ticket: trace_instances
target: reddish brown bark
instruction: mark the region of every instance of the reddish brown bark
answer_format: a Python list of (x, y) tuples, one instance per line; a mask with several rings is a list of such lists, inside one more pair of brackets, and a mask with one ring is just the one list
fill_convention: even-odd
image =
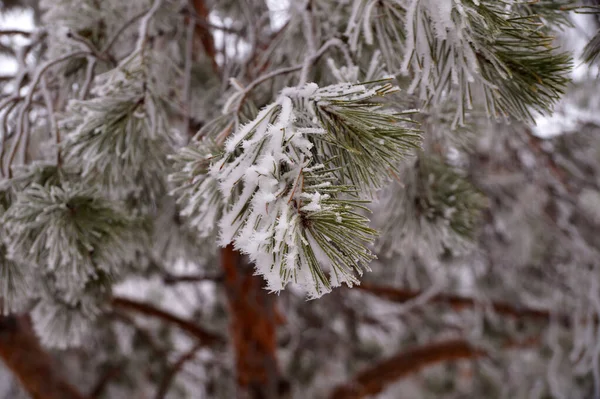
[(192, 336), (198, 339), (202, 344), (207, 346), (223, 344), (224, 340), (220, 336), (208, 331), (191, 321), (187, 320), (155, 307), (147, 303), (136, 301), (131, 299), (116, 297), (112, 301), (112, 305), (117, 308), (134, 311), (138, 313), (164, 320), (164, 321), (175, 325)]
[[(489, 306), (496, 312), (501, 315), (519, 318), (523, 317), (545, 321), (549, 321), (553, 318), (565, 325), (569, 325), (570, 321), (566, 315), (555, 315), (546, 310), (534, 309), (509, 304), (501, 302), (492, 302)], [(380, 286), (366, 283), (362, 283), (356, 288), (387, 300), (401, 303), (406, 302), (419, 296), (421, 292), (392, 287)], [(449, 294), (439, 294), (429, 299), (429, 303), (446, 304), (457, 310), (465, 308), (472, 308), (478, 305), (484, 306), (472, 298)]]
[(416, 372), (427, 366), (445, 361), (479, 357), (485, 354), (482, 350), (472, 348), (466, 340), (449, 340), (410, 349), (383, 361), (368, 369), (357, 374), (346, 384), (337, 387), (329, 399), (358, 399), (381, 392), (386, 386), (408, 375)]
[(69, 384), (65, 378), (59, 373), (58, 369), (50, 356), (41, 346), (31, 326), (31, 322), (27, 316), (7, 316), (0, 318), (0, 357), (4, 363), (12, 372), (33, 399), (83, 399), (84, 397), (76, 388)]
[[(472, 347), (468, 340), (454, 339), (415, 347), (399, 353), (392, 357), (382, 361), (352, 377), (349, 382), (339, 386), (331, 394), (330, 399), (359, 399), (380, 393), (389, 385), (409, 375), (420, 371), (425, 367), (446, 361), (465, 359), (471, 359), (486, 356), (486, 352), (481, 349)], [(539, 344), (538, 336), (520, 342), (510, 341), (504, 345), (502, 349), (508, 349), (528, 347)]]
[(276, 328), (277, 320), (274, 297), (262, 288), (263, 282), (261, 278), (254, 276), (252, 266), (229, 245), (221, 251), (221, 264), (224, 275), (224, 282), (230, 310), (230, 334), (236, 358), (236, 373), (239, 392), (238, 397), (255, 399), (272, 398), (277, 398), (282, 387), (276, 356)]
[(209, 18), (209, 12), (205, 4), (204, 0), (193, 0), (193, 5), (196, 16), (199, 19), (196, 24), (195, 31), (195, 36), (199, 38), (206, 54), (210, 59), (214, 71), (218, 73), (220, 72), (216, 59), (216, 50), (212, 34), (208, 26)]
[(167, 285), (174, 285), (180, 283), (196, 283), (206, 281), (211, 281), (219, 283), (224, 279), (221, 275), (203, 274), (192, 274), (178, 275), (166, 274), (163, 278), (163, 282)]

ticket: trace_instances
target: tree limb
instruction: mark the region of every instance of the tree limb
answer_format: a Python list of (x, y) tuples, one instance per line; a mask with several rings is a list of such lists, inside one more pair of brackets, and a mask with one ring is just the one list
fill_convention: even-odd
[(18, 35), (26, 37), (30, 37), (32, 33), (33, 32), (16, 29), (4, 29), (0, 30), (0, 36), (11, 36)]
[(31, 326), (31, 322), (26, 314), (19, 316), (8, 316), (0, 317), (0, 357), (20, 382), (25, 390), (30, 394), (33, 399), (84, 399), (84, 396), (61, 375), (49, 354), (42, 348)]
[(206, 53), (210, 60), (214, 71), (218, 74), (220, 74), (220, 70), (216, 60), (216, 50), (212, 34), (208, 26), (209, 26), (208, 22), (209, 12), (205, 4), (204, 0), (193, 0), (193, 10), (196, 21), (196, 37), (199, 38)]
[(177, 374), (185, 364), (187, 362), (193, 359), (196, 354), (201, 347), (200, 343), (197, 343), (187, 352), (181, 355), (177, 361), (173, 363), (173, 364), (167, 372), (162, 381), (157, 391), (155, 398), (158, 399), (164, 399), (170, 387), (172, 382)]
[(223, 276), (220, 274), (187, 274), (181, 275), (165, 274), (163, 277), (163, 282), (167, 285), (173, 285), (179, 283), (193, 283), (206, 281), (221, 282), (223, 281)]
[(263, 280), (254, 274), (252, 266), (230, 245), (221, 250), (221, 265), (224, 276), (224, 284), (230, 311), (230, 333), (236, 360), (236, 372), (239, 391), (249, 399), (255, 399), (274, 398), (278, 397), (284, 382), (280, 375), (276, 354), (277, 346), (276, 333), (277, 319), (275, 305), (275, 296), (270, 295), (262, 288)]
[[(380, 362), (357, 374), (346, 383), (338, 386), (331, 395), (329, 399), (358, 399), (381, 392), (389, 385), (428, 366), (445, 361), (464, 359), (471, 359), (486, 356), (486, 352), (482, 349), (473, 347), (467, 340), (453, 339), (410, 348), (400, 352), (394, 356)], [(537, 336), (521, 342), (512, 341), (503, 346), (506, 349), (531, 346), (540, 342)]]
[(187, 320), (155, 307), (150, 304), (126, 298), (116, 297), (112, 301), (112, 305), (117, 308), (131, 310), (144, 315), (157, 318), (175, 325), (192, 336), (200, 340), (201, 343), (206, 346), (223, 345), (225, 342), (223, 338), (211, 332), (205, 330), (205, 329), (191, 321)]
[[(554, 315), (549, 310), (533, 309), (509, 304), (501, 302), (491, 302), (490, 307), (497, 313), (506, 316), (517, 318), (523, 318), (523, 317), (545, 321), (555, 320), (566, 326), (570, 325), (570, 321), (567, 315)], [(356, 289), (364, 291), (381, 298), (394, 302), (403, 303), (418, 297), (422, 293), (415, 291), (405, 289), (375, 285), (367, 283), (363, 283), (355, 287)], [(450, 294), (439, 294), (432, 297), (429, 301), (431, 303), (446, 304), (456, 309), (472, 308), (479, 305), (484, 306), (486, 305), (472, 298)]]

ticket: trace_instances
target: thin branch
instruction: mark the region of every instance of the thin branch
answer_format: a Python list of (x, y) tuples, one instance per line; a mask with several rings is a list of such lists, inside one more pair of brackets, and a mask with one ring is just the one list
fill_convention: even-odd
[(198, 351), (201, 347), (201, 343), (197, 343), (187, 352), (181, 355), (179, 359), (172, 365), (165, 375), (157, 391), (155, 398), (158, 399), (164, 399), (169, 389), (177, 374), (188, 361), (192, 360)]
[(82, 85), (79, 95), (79, 100), (85, 100), (85, 99), (89, 93), (91, 85), (94, 79), (95, 75), (95, 69), (97, 62), (94, 57), (88, 57), (88, 62), (86, 70), (86, 75), (84, 83)]
[[(195, 28), (194, 24), (189, 20), (186, 30), (185, 64), (184, 67), (184, 78), (182, 94), (182, 102), (184, 104), (184, 124), (183, 128), (186, 133), (190, 130), (191, 96), (191, 75), (193, 63), (193, 52)], [(186, 137), (190, 136), (188, 133)]]
[(17, 129), (15, 141), (13, 143), (8, 162), (8, 174), (9, 178), (12, 177), (12, 173), (11, 166), (15, 157), (25, 129), (25, 119), (28, 114), (27, 112), (32, 104), (37, 85), (39, 84), (42, 77), (48, 69), (57, 64), (78, 56), (92, 55), (87, 51), (74, 51), (52, 60), (48, 61), (38, 68), (35, 76), (29, 88), (29, 90), (23, 104), (20, 109), (17, 121)]
[(5, 111), (3, 105), (0, 105), (0, 112), (2, 112), (0, 118), (0, 122), (2, 130), (2, 136), (0, 142), (0, 173), (2, 177), (7, 176), (4, 166), (4, 162), (3, 161), (5, 152), (6, 144), (8, 137), (9, 132), (8, 121), (11, 113), (18, 103), (20, 97), (14, 96), (7, 99), (9, 100), (7, 109)]
[(54, 112), (54, 107), (53, 103), (52, 96), (48, 88), (45, 76), (41, 77), (41, 84), (42, 92), (47, 109), (50, 126), (53, 136), (55, 140), (56, 150), (56, 161), (58, 166), (62, 165), (61, 164), (60, 139), (60, 133)]
[(121, 372), (121, 367), (117, 366), (111, 366), (104, 372), (96, 383), (91, 390), (89, 396), (91, 399), (95, 399), (100, 398), (102, 394), (105, 390), (111, 380), (118, 376)]
[(30, 37), (33, 33), (29, 31), (20, 30), (16, 29), (3, 29), (1, 30), (0, 31), (0, 35), (5, 35), (9, 36), (20, 35), (26, 37)]
[(303, 24), (303, 31), (308, 49), (309, 54), (314, 54), (317, 50), (317, 44), (316, 39), (314, 33), (314, 28), (312, 18), (312, 13), (310, 13), (310, 0), (308, 0), (301, 11), (302, 18)]
[(107, 43), (101, 51), (102, 53), (107, 54), (115, 43), (116, 43), (121, 34), (129, 28), (132, 27), (135, 22), (139, 19), (145, 16), (149, 12), (147, 10), (135, 15), (123, 24), (116, 32)]
[(193, 283), (206, 281), (221, 282), (223, 281), (223, 274), (196, 274), (178, 275), (166, 274), (163, 278), (163, 282), (167, 285), (173, 285), (179, 283)]
[[(332, 46), (339, 46), (340, 39), (330, 39), (320, 48), (318, 52), (309, 57), (305, 63), (293, 66), (281, 68), (270, 72), (259, 77), (246, 86), (240, 101), (240, 105), (248, 94), (255, 88), (266, 81), (271, 79), (277, 76), (290, 73), (295, 72), (313, 64), (315, 62)], [(241, 104), (237, 109), (241, 109)]]
[(163, 0), (154, 0), (152, 7), (145, 13), (140, 24), (138, 41), (136, 47), (137, 50), (143, 52), (148, 39), (148, 30), (150, 22), (155, 14), (162, 5)]
[(0, 317), (0, 357), (6, 366), (17, 378), (23, 387), (33, 398), (54, 399), (84, 399), (83, 395), (63, 378), (50, 355), (42, 348), (31, 326), (31, 322), (28, 316), (8, 316)]
[[(415, 347), (402, 351), (395, 355), (372, 366), (350, 378), (348, 382), (335, 388), (329, 399), (359, 399), (382, 392), (387, 386), (407, 376), (417, 372), (428, 366), (442, 362), (463, 359), (474, 359), (488, 355), (483, 349), (473, 347), (467, 340), (454, 339)], [(539, 344), (539, 337), (534, 337), (523, 341), (511, 341), (504, 345), (504, 349), (529, 347)]]
[(302, 71), (300, 80), (301, 84), (305, 82), (308, 68), (321, 58), (330, 47), (334, 46), (338, 47), (343, 46), (343, 42), (336, 38), (334, 38), (329, 40), (315, 53), (309, 57), (307, 59), (303, 64), (282, 68), (272, 71), (257, 78), (245, 87), (242, 92), (238, 93), (237, 105), (234, 111), (235, 114), (239, 114), (241, 110), (245, 100), (251, 91), (261, 84), (277, 76), (294, 72), (300, 70)]
[[(533, 309), (501, 302), (491, 302), (490, 307), (497, 313), (506, 316), (520, 318), (524, 317), (546, 321), (554, 320), (559, 322), (564, 325), (569, 325), (570, 321), (567, 315), (554, 315), (549, 310)], [(354, 288), (390, 301), (400, 303), (404, 303), (412, 300), (420, 296), (421, 292), (398, 288), (374, 285), (367, 283), (362, 283)], [(456, 309), (471, 308), (478, 306), (484, 307), (486, 303), (480, 303), (476, 300), (472, 298), (450, 294), (438, 294), (428, 299), (429, 303), (446, 304)]]
[[(259, 57), (264, 57), (261, 63), (252, 68), (257, 73), (263, 73), (267, 68), (270, 62), (269, 58), (269, 54), (272, 54), (274, 46), (278, 40), (280, 40), (286, 30), (290, 25), (289, 19), (280, 29), (272, 34), (269, 39), (269, 43), (264, 47), (265, 51)], [(251, 54), (249, 58), (249, 63), (252, 63), (258, 57), (255, 50), (255, 54)]]
[(214, 333), (208, 331), (191, 321), (187, 320), (161, 309), (157, 308), (150, 304), (126, 298), (116, 297), (112, 301), (112, 305), (117, 308), (130, 310), (147, 316), (154, 317), (175, 325), (192, 336), (200, 340), (201, 343), (206, 346), (221, 345), (225, 343), (224, 339)]
[(155, 356), (162, 359), (168, 357), (168, 351), (160, 345), (149, 331), (139, 325), (134, 318), (127, 314), (122, 311), (114, 311), (107, 314), (107, 316), (113, 318), (117, 321), (129, 326), (134, 329), (141, 339), (145, 341), (152, 351)]
[(311, 66), (319, 60), (329, 48), (334, 47), (341, 48), (345, 55), (346, 55), (347, 50), (344, 43), (340, 39), (336, 38), (331, 38), (321, 46), (321, 48), (316, 52), (307, 57), (305, 61), (302, 66), (302, 71), (300, 76), (299, 85), (300, 86), (306, 83), (308, 76), (308, 72)]
[(250, 83), (244, 90), (244, 97), (255, 88), (266, 81), (271, 79), (277, 76), (290, 73), (295, 72), (302, 69), (303, 65), (294, 65), (296, 66), (285, 67), (272, 71), (259, 77)]
[[(196, 23), (196, 36), (200, 39), (206, 54), (210, 59), (214, 71), (220, 76), (220, 70), (216, 58), (216, 50), (213, 36), (209, 28), (204, 24)], [(192, 0), (192, 11), (196, 18), (196, 22), (201, 21), (208, 21), (209, 12), (204, 0)]]
[(81, 44), (91, 52), (95, 58), (105, 61), (111, 64), (116, 65), (116, 60), (113, 59), (107, 54), (96, 48), (96, 46), (88, 39), (80, 35), (75, 32), (70, 31), (67, 33), (67, 37), (74, 41)]

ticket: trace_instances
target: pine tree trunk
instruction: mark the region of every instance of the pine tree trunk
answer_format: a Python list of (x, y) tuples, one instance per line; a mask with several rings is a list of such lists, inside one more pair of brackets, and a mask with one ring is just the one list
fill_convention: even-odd
[(221, 263), (225, 277), (224, 281), (230, 309), (230, 335), (235, 353), (238, 390), (238, 397), (246, 399), (273, 399), (282, 397), (284, 386), (283, 381), (280, 376), (276, 356), (276, 326), (278, 321), (275, 306), (275, 297), (262, 288), (263, 280), (259, 277), (253, 275), (253, 267), (247, 260), (234, 250), (232, 246), (228, 246), (221, 251)]
[(60, 375), (51, 357), (41, 346), (31, 327), (31, 322), (27, 316), (7, 316), (0, 318), (0, 357), (4, 363), (13, 373), (33, 399), (85, 399), (82, 395)]

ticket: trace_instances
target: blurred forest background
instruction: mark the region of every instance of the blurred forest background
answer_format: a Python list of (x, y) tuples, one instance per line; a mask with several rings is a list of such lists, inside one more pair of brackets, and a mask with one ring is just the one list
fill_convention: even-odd
[[(536, 125), (516, 120), (494, 122), (474, 111), (468, 114), (466, 125), (453, 130), (454, 104), (443, 103), (423, 114), (421, 121), (425, 136), (423, 152), (405, 162), (373, 206), (373, 225), (382, 232), (374, 251), (378, 257), (355, 288), (338, 288), (318, 299), (306, 302), (305, 293), (293, 286), (277, 295), (259, 291), (264, 284), (244, 258), (186, 236), (173, 200), (151, 249), (160, 256), (162, 264), (148, 264), (143, 271), (129, 274), (113, 287), (110, 310), (100, 315), (94, 332), (77, 335), (84, 345), (63, 349), (70, 343), (47, 337), (50, 349), (41, 349), (30, 326), (16, 337), (4, 332), (9, 323), (29, 323), (26, 319), (3, 318), (0, 322), (0, 353), (6, 361), (11, 345), (31, 345), (53, 358), (54, 371), (39, 369), (20, 381), (0, 361), (0, 398), (28, 398), (35, 384), (40, 398), (52, 397), (50, 385), (70, 384), (66, 391), (78, 398), (234, 398), (244, 386), (248, 398), (359, 398), (377, 394), (379, 398), (600, 398), (600, 199), (600, 89), (597, 63), (584, 61), (583, 49), (600, 28), (599, 15), (573, 13), (555, 37), (560, 48), (574, 55), (572, 79), (552, 115), (535, 116)], [(192, 102), (194, 109), (210, 109), (225, 92), (229, 78), (267, 69), (270, 62), (284, 64), (303, 55), (294, 49), (305, 23), (286, 1), (205, 1), (193, 1), (194, 14), (182, 14), (172, 37), (190, 32), (195, 35)], [(33, 48), (52, 11), (52, 0), (0, 1), (0, 101), (10, 96), (10, 85), (23, 65), (23, 51)], [(256, 40), (255, 62), (242, 67), (236, 62), (246, 50), (237, 38), (252, 38), (252, 26), (269, 26), (268, 33)], [(352, 2), (312, 1), (314, 17), (350, 18), (337, 12)], [(26, 65), (35, 65), (56, 48), (46, 42), (24, 57)], [(243, 286), (233, 300), (230, 273), (240, 273)], [(266, 97), (289, 83), (283, 76), (260, 94)], [(208, 122), (210, 115), (203, 115), (185, 127), (193, 133)], [(43, 144), (30, 143), (31, 160), (46, 152)], [(242, 3), (264, 10), (261, 19), (253, 17)], [(25, 363), (37, 356), (35, 351), (23, 353)], [(184, 28), (191, 17), (196, 23), (194, 30)], [(272, 49), (277, 46), (289, 48), (285, 54)], [(131, 15), (114, 17), (126, 23)], [(57, 1), (57, 8), (74, 3)], [(75, 84), (66, 78), (59, 84)], [(77, 320), (66, 323), (77, 328)]]

